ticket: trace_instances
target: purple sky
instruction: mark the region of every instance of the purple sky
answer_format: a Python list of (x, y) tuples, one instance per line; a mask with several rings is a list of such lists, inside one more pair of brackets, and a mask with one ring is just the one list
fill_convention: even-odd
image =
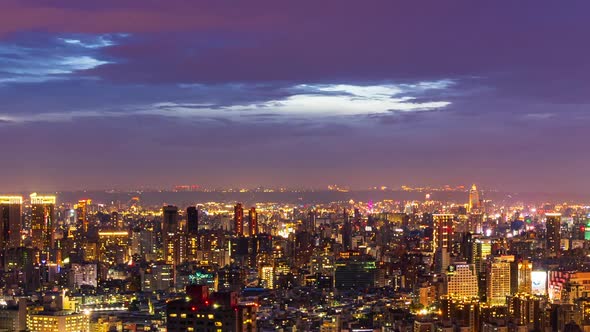
[(119, 0), (79, 1), (3, 0), (0, 6), (0, 149), (3, 153), (0, 191), (96, 188), (128, 188), (142, 185), (168, 188), (175, 184), (200, 184), (206, 186), (324, 186), (333, 182), (354, 187), (477, 183), (483, 187), (522, 191), (561, 191), (590, 192), (588, 140), (590, 88), (590, 1), (494, 1), (485, 3), (470, 1), (225, 1), (153, 0), (135, 1)]

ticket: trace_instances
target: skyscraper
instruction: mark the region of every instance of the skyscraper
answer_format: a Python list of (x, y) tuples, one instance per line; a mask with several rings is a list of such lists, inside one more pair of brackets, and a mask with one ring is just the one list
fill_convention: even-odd
[(347, 251), (352, 250), (352, 225), (347, 211), (345, 209), (343, 217), (344, 217), (342, 232), (342, 242), (344, 249), (344, 251)]
[(87, 235), (88, 231), (88, 206), (93, 202), (89, 199), (85, 199), (83, 200), (79, 200), (77, 205), (76, 206), (76, 210), (77, 214), (78, 224), (82, 226), (82, 233)]
[(559, 256), (560, 252), (561, 240), (561, 234), (560, 230), (561, 226), (561, 214), (557, 213), (545, 213), (546, 219), (546, 249), (550, 256), (554, 257)]
[(43, 251), (43, 255), (47, 260), (49, 251), (53, 246), (53, 240), (52, 242), (54, 227), (54, 213), (56, 201), (56, 196), (41, 196), (34, 193), (30, 195), (31, 207), (31, 236), (33, 248)]
[(244, 228), (243, 215), (244, 217), (243, 207), (241, 203), (237, 203), (234, 208), (234, 230), (235, 234), (239, 236), (243, 236), (244, 234)]
[(492, 257), (488, 260), (486, 282), (486, 296), (488, 304), (493, 305), (506, 305), (506, 297), (511, 295), (511, 264), (514, 260), (514, 256), (499, 256), (497, 257)]
[(21, 246), (22, 214), (22, 196), (0, 196), (0, 249), (15, 248)]
[(450, 253), (451, 251), (452, 239), (454, 228), (454, 214), (433, 214), (434, 222), (434, 240), (435, 248), (442, 248), (446, 249)]
[(255, 207), (251, 207), (249, 211), (249, 236), (253, 237), (257, 235), (258, 233), (258, 215)]
[(175, 206), (169, 205), (163, 207), (162, 231), (163, 241), (163, 255), (164, 261), (168, 264), (173, 264), (175, 260), (175, 253), (177, 252), (176, 243), (175, 239), (178, 232), (178, 208)]
[(471, 212), (475, 212), (479, 211), (481, 206), (480, 205), (479, 193), (475, 184), (473, 184), (469, 192), (469, 202), (468, 211)]
[(189, 234), (194, 235), (198, 233), (198, 209), (194, 206), (189, 206), (186, 211), (187, 215), (187, 230)]

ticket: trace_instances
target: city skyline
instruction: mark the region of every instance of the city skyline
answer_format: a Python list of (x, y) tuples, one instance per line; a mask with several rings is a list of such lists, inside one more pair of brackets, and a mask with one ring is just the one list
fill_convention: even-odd
[(3, 1), (0, 12), (0, 147), (6, 154), (0, 179), (3, 192), (30, 190), (124, 189), (143, 186), (164, 187), (178, 183), (195, 183), (211, 187), (301, 187), (342, 183), (358, 189), (380, 185), (412, 184), (417, 186), (459, 183), (521, 191), (589, 193), (584, 136), (588, 125), (586, 83), (589, 46), (584, 42), (590, 23), (583, 15), (590, 7), (589, 3), (576, 0), (565, 5), (539, 1), (499, 2), (483, 5), (465, 1), (427, 4), (380, 1), (368, 5), (350, 1), (279, 3), (261, 0), (247, 5), (198, 3), (175, 0), (163, 2), (105, 1), (75, 2)]

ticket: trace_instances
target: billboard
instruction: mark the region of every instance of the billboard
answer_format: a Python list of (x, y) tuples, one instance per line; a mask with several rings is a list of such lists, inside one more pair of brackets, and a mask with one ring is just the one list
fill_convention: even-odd
[(532, 294), (539, 295), (547, 295), (547, 272), (545, 271), (532, 271), (531, 273), (531, 277), (532, 289), (531, 287)]

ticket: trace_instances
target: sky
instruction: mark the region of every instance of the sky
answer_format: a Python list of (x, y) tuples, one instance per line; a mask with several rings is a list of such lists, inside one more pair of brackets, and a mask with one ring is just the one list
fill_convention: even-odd
[(2, 0), (0, 7), (0, 149), (3, 153), (0, 177), (0, 192), (23, 190), (117, 189), (197, 184), (206, 187), (324, 187), (332, 183), (358, 188), (377, 186), (468, 185), (475, 182), (484, 188), (526, 191), (590, 193), (588, 140), (590, 89), (590, 1), (400, 1), (384, 0), (260, 1), (118, 0), (80, 1)]

